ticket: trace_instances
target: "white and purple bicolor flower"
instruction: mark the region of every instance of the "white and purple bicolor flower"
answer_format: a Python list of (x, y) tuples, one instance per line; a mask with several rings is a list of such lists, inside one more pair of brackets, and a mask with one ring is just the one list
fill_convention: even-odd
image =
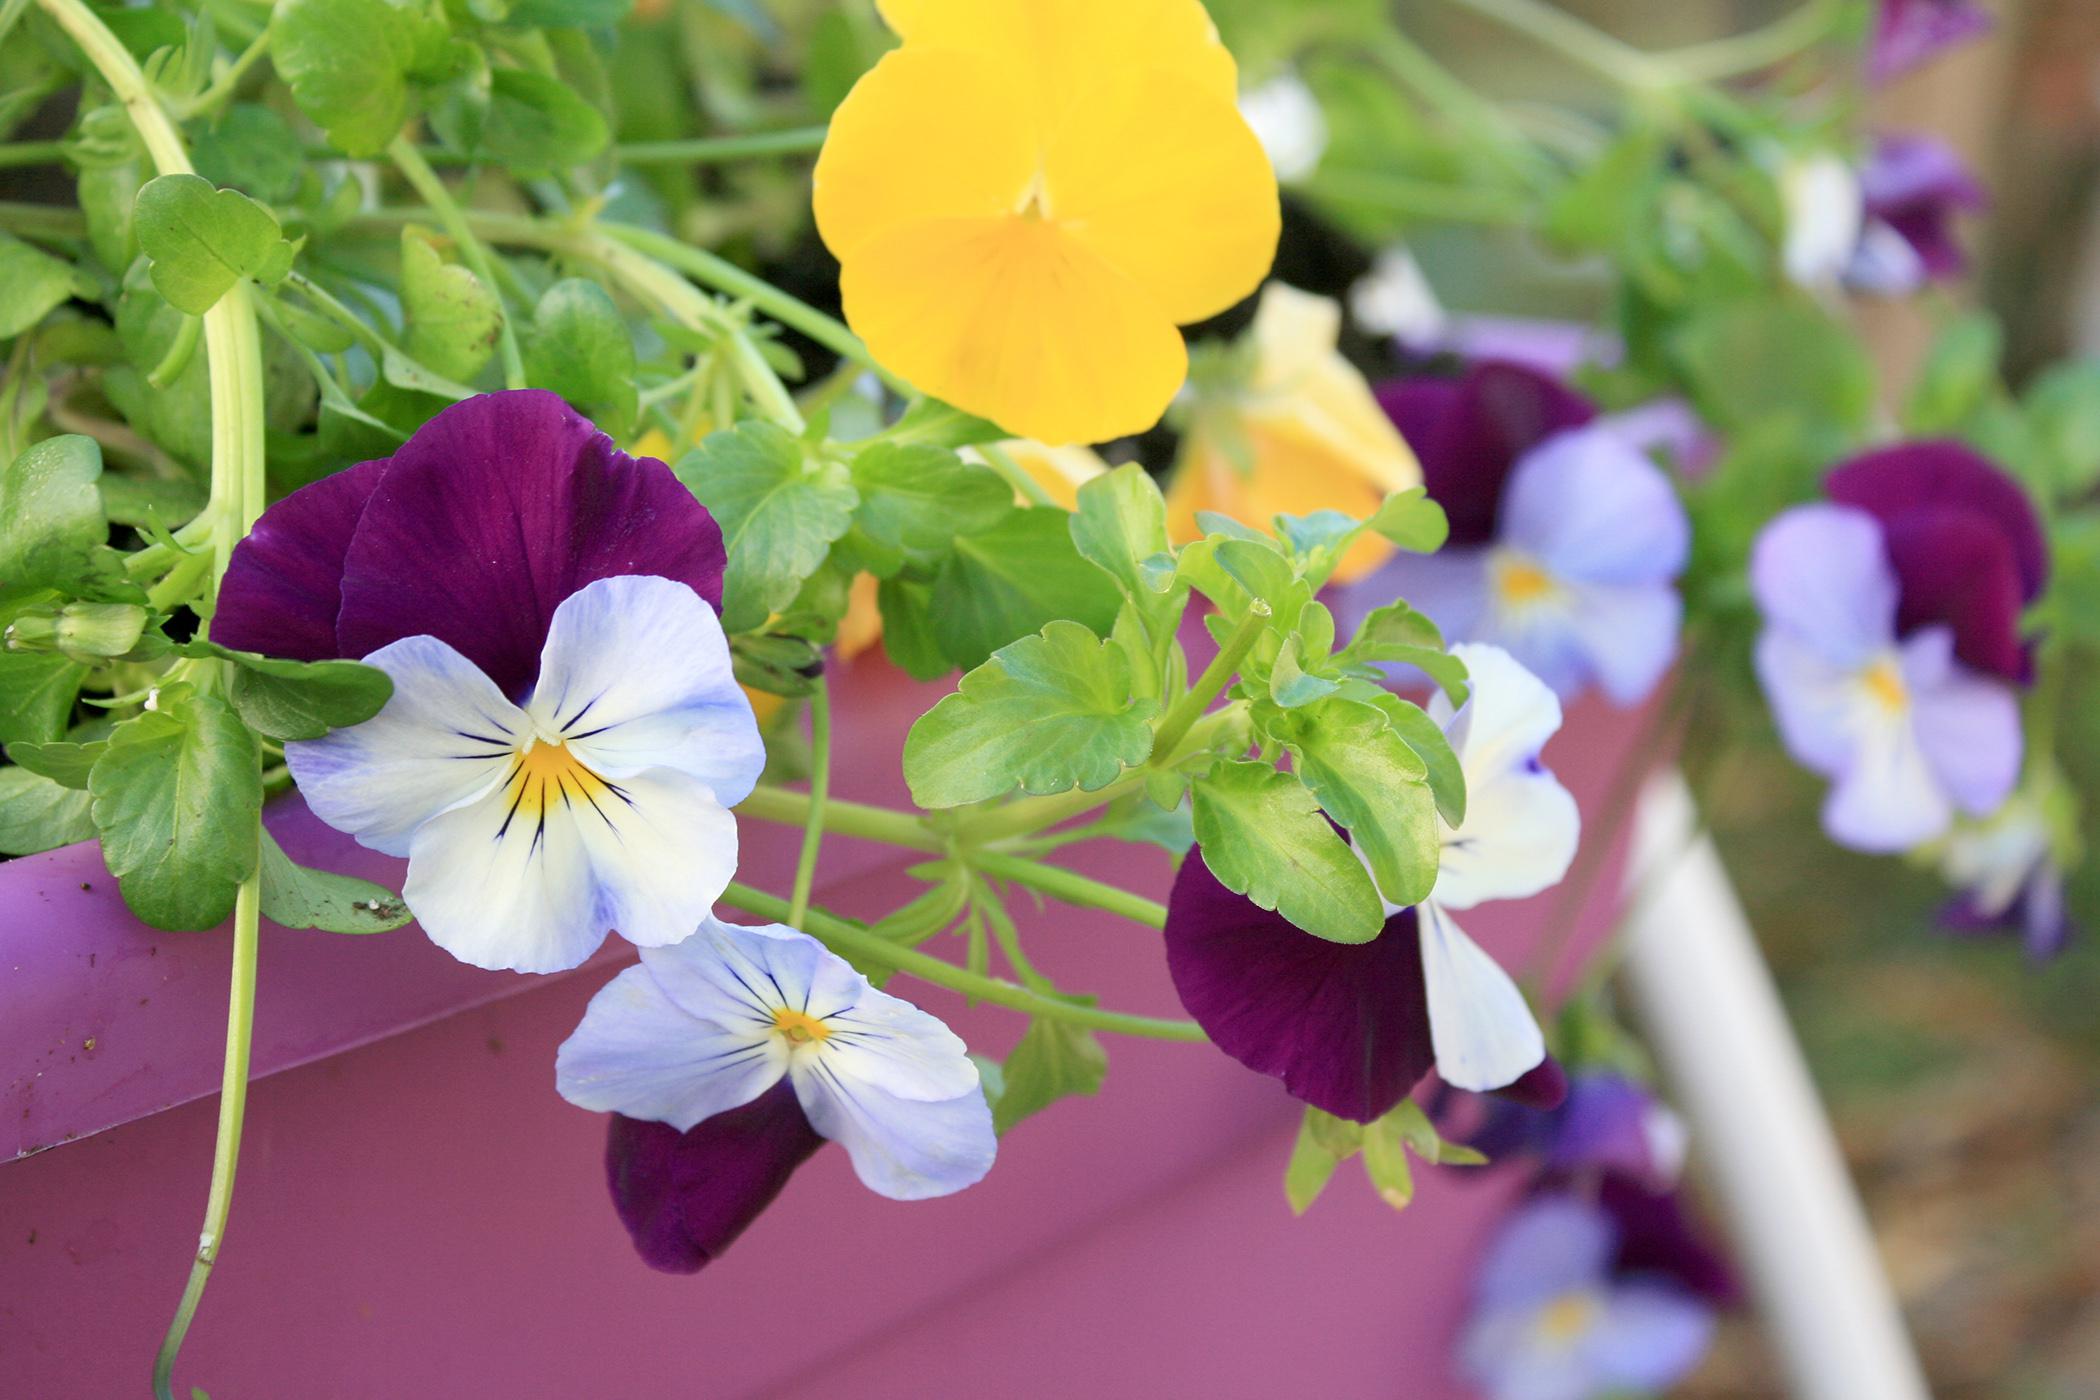
[(786, 926), (743, 927), (709, 919), (686, 942), (642, 951), (640, 965), (623, 971), (597, 994), (557, 1056), (557, 1091), (580, 1108), (617, 1113), (607, 1159), (616, 1205), (645, 1260), (666, 1271), (693, 1272), (717, 1255), (777, 1193), (789, 1173), (827, 1138), (843, 1146), (864, 1185), (891, 1199), (915, 1200), (955, 1193), (984, 1177), (997, 1148), (989, 1106), (964, 1044), (940, 1020), (880, 990), (814, 939)]
[(1882, 83), (1918, 68), (1948, 48), (1982, 36), (1994, 26), (1990, 14), (1971, 0), (1880, 0), (1869, 55), (1869, 77)]
[(1280, 1078), (1293, 1096), (1337, 1116), (1368, 1123), (1394, 1108), (1432, 1068), (1454, 1087), (1511, 1092), (1521, 1100), (1557, 1104), (1566, 1084), (1523, 997), (1506, 972), (1460, 928), (1452, 914), (1491, 900), (1528, 897), (1559, 881), (1573, 858), (1580, 818), (1573, 796), (1537, 761), (1543, 744), (1561, 725), (1561, 709), (1552, 692), (1496, 647), (1454, 647), (1471, 671), (1473, 694), (1455, 714), (1441, 700), (1432, 706), (1462, 764), (1469, 800), (1462, 825), (1444, 832), (1442, 864), (1431, 897), (1416, 909), (1388, 905), (1385, 929), (1367, 944), (1341, 944), (1317, 938), (1222, 885), (1199, 856), (1184, 860), (1170, 896), (1165, 932), (1169, 968), (1182, 1003), (1221, 1049), (1256, 1071)]
[(1402, 595), (1432, 618), (1448, 637), (1499, 645), (1567, 700), (1594, 684), (1618, 705), (1636, 704), (1650, 692), (1675, 658), (1683, 604), (1673, 584), (1689, 554), (1690, 526), (1669, 477), (1616, 425), (1596, 420), (1591, 404), (1558, 382), (1526, 366), (1477, 363), (1460, 379), (1408, 379), (1381, 386), (1378, 396), (1421, 462), (1427, 493), (1444, 507), (1451, 524), (1450, 542), (1435, 555), (1402, 554), (1358, 586), (1360, 597)]
[(1811, 290), (1846, 289), (1875, 296), (1896, 297), (1911, 294), (1927, 284), (1961, 276), (1968, 260), (1955, 234), (1958, 214), (1983, 209), (1989, 201), (1982, 187), (1950, 146), (1932, 136), (1892, 132), (1879, 136), (1865, 164), (1857, 171), (1835, 152), (1819, 151), (1789, 161), (1779, 173), (1785, 215), (1784, 268), (1792, 281)]
[(1539, 1170), (1562, 1181), (1613, 1173), (1656, 1193), (1670, 1189), (1677, 1182), (1686, 1158), (1689, 1137), (1685, 1122), (1644, 1084), (1613, 1068), (1587, 1067), (1571, 1072), (1565, 1102), (1547, 1111), (1502, 1099), (1489, 1100), (1482, 1120), (1464, 1141), (1497, 1164), (1529, 1156)]
[(1620, 1274), (1614, 1264), (1622, 1243), (1615, 1222), (1603, 1208), (1569, 1194), (1538, 1195), (1519, 1208), (1494, 1239), (1474, 1283), (1472, 1311), (1459, 1342), (1459, 1370), (1489, 1400), (1597, 1400), (1608, 1395), (1661, 1393), (1688, 1374), (1706, 1354), (1715, 1326), (1714, 1310), (1707, 1302), (1660, 1274)]
[(2050, 962), (2062, 951), (2076, 930), (2067, 903), (2064, 865), (2058, 854), (2058, 822), (2052, 822), (2050, 805), (2030, 789), (2020, 792), (1983, 820), (1958, 821), (1938, 850), (1940, 871), (1958, 893), (1941, 911), (1940, 921), (1948, 930), (1964, 937), (2017, 936), (2034, 963)]
[(716, 616), (725, 554), (716, 523), (660, 461), (629, 458), (551, 393), (518, 390), (470, 398), (435, 416), (391, 458), (362, 464), (296, 492), (271, 508), (233, 555), (210, 634), (220, 644), (300, 660), (358, 658), (390, 674), (395, 693), (375, 719), (317, 740), (286, 744), (286, 761), (312, 810), (368, 847), (409, 860), (404, 898), (432, 940), (474, 966), (544, 973), (578, 966), (615, 930), (638, 945), (671, 944), (691, 934), (735, 871), (738, 838), (729, 808), (748, 794), (764, 764), (763, 746)]

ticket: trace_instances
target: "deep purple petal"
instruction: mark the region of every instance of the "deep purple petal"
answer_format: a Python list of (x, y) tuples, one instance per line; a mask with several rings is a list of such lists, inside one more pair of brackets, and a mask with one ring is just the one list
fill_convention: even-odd
[(1945, 142), (1920, 134), (1889, 134), (1879, 139), (1860, 176), (1866, 216), (1891, 228), (1915, 252), (1918, 266), (1928, 278), (1943, 280), (1958, 276), (1966, 270), (1967, 257), (1956, 236), (1956, 215), (1963, 210), (1979, 210), (1988, 204), (1986, 193), (1956, 152)]
[(1565, 1173), (1591, 1169), (1615, 1170), (1640, 1179), (1653, 1179), (1657, 1169), (1649, 1125), (1655, 1102), (1645, 1087), (1620, 1074), (1606, 1071), (1581, 1074), (1574, 1082), (1558, 1115), (1547, 1162), (1549, 1169)]
[(1705, 1240), (1680, 1192), (1673, 1190), (1657, 1192), (1630, 1178), (1611, 1174), (1603, 1180), (1598, 1200), (1617, 1225), (1620, 1245), (1612, 1266), (1615, 1274), (1659, 1274), (1675, 1280), (1691, 1292), (1725, 1307), (1741, 1300), (1742, 1288), (1729, 1262)]
[(1421, 462), (1427, 493), (1443, 506), (1449, 518), (1453, 545), (1479, 545), (1493, 540), (1505, 480), (1518, 457), (1550, 435), (1589, 423), (1596, 415), (1593, 404), (1558, 381), (1529, 367), (1504, 362), (1482, 361), (1457, 380), (1413, 379), (1391, 381), (1377, 388), (1379, 400)]
[(1988, 518), (1949, 507), (1920, 506), (1884, 524), (1888, 555), (1900, 581), (1901, 597), (1897, 621), (1899, 634), (1910, 635), (1925, 627), (1944, 624), (1954, 632), (1955, 654), (1969, 667), (2021, 683), (2032, 681), (2032, 657), (2019, 631), (2023, 601), (2019, 568), (2007, 539)]
[(1912, 510), (1941, 507), (1981, 516), (1992, 522), (2006, 540), (2018, 569), (2023, 600), (2038, 598), (2047, 580), (2048, 546), (2035, 510), (2021, 486), (1992, 460), (1962, 443), (1946, 439), (1897, 444), (1857, 456), (1830, 473), (1825, 491), (1831, 500), (1861, 508), (1889, 524)]
[(1919, 67), (1945, 49), (1987, 33), (1993, 26), (1992, 17), (1966, 0), (1882, 0), (1869, 57), (1869, 77), (1880, 84)]
[(1995, 913), (1987, 912), (1971, 890), (1959, 893), (1941, 908), (1938, 918), (1941, 928), (1958, 936), (1977, 939), (2018, 935), (2030, 960), (2040, 965), (2055, 960), (2079, 928), (2068, 912), (2063, 876), (2051, 863), (2044, 862), (2031, 874), (2011, 904)]
[(362, 514), (389, 463), (383, 460), (362, 463), (293, 491), (264, 512), (251, 531), (233, 550), (208, 635), (220, 645), (294, 660), (315, 661), (340, 657), (335, 637), (345, 557)]
[(1170, 896), (1165, 936), (1168, 965), (1181, 1001), (1221, 1050), (1260, 1073), (1280, 1078), (1291, 1095), (1339, 1117), (1368, 1123), (1395, 1107), (1432, 1067), (1434, 1059), (1415, 913), (1409, 909), (1389, 919), (1383, 932), (1367, 944), (1345, 945), (1319, 939), (1223, 887), (1196, 851), (1184, 860)]
[(656, 575), (685, 583), (719, 609), (725, 556), (720, 531), (710, 515), (660, 461), (630, 458), (551, 392), (520, 390), (481, 395), (448, 408), (424, 425), (392, 459), (347, 552), (337, 633), (342, 655), (360, 657), (406, 636), (430, 634), (456, 647), (515, 699), (530, 688), (555, 608), (591, 581), (622, 575)]
[(1504, 1099), (1533, 1110), (1552, 1111), (1561, 1108), (1569, 1093), (1570, 1081), (1564, 1069), (1549, 1052), (1542, 1061), (1510, 1084), (1488, 1092), (1496, 1098)]
[(793, 1172), (825, 1142), (810, 1127), (786, 1078), (748, 1104), (710, 1117), (683, 1134), (671, 1125), (611, 1115), (606, 1154), (608, 1182), (617, 1212), (645, 1263), (662, 1272), (695, 1273), (720, 1255), (777, 1196)]

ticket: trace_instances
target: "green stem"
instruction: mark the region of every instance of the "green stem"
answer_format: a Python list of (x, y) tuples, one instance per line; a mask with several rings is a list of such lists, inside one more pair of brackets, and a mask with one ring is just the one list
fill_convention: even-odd
[(1629, 88), (1652, 90), (1672, 85), (1676, 78), (1655, 58), (1542, 0), (1447, 0), (1451, 4), (1499, 24), (1561, 54), (1613, 82)]
[(185, 118), (215, 112), (233, 97), (241, 82), (254, 65), (268, 50), (273, 34), (274, 14), (272, 24), (266, 26), (216, 79), (205, 89), (181, 107), (179, 115)]
[(631, 143), (616, 146), (613, 153), (622, 164), (656, 164), (705, 165), (763, 156), (808, 154), (822, 148), (828, 128), (817, 126), (732, 136)]
[(1041, 483), (1019, 465), (1004, 448), (996, 444), (982, 444), (976, 450), (987, 465), (1001, 476), (1024, 499), (1036, 506), (1056, 506), (1055, 502)]
[(172, 1375), (175, 1361), (223, 1243), (231, 1202), (242, 1132), (250, 1062), (259, 934), (260, 874), (250, 876), (239, 888), (236, 902), (225, 1058), (211, 1181), (205, 1216), (190, 1274), (176, 1312), (154, 1361), (153, 1386), (157, 1400), (172, 1400)]
[(1174, 755), (1175, 748), (1209, 706), (1233, 680), (1241, 663), (1265, 630), (1271, 616), (1271, 609), (1264, 600), (1254, 599), (1248, 614), (1187, 692), (1177, 700), (1164, 717), (1155, 733), (1152, 752), (1155, 767)]
[(1839, 0), (1810, 0), (1765, 27), (1742, 34), (1685, 47), (1655, 56), (1654, 61), (1684, 81), (1711, 82), (1765, 69), (1808, 49), (1827, 38), (1844, 10)]
[[(439, 219), (458, 247), (461, 258), (493, 295), (501, 295), (489, 255), (456, 201), (414, 144), (405, 135), (397, 137), (387, 148), (390, 160)], [(507, 305), (499, 322), (499, 350), (506, 386), (513, 389), (526, 387), (527, 380), (510, 311)]]
[(166, 390), (185, 370), (193, 356), (202, 332), (202, 318), (184, 315), (180, 320), (176, 334), (163, 358), (147, 375), (148, 385), (159, 390)]
[(53, 241), (77, 240), (86, 237), (86, 219), (78, 209), (11, 201), (0, 201), (0, 227), (21, 237)]
[(1529, 218), (1532, 204), (1524, 195), (1506, 190), (1447, 185), (1374, 171), (1322, 170), (1309, 181), (1306, 193), (1323, 202), (1353, 204), (1396, 215), (1447, 222), (1519, 226)]
[[(826, 806), (826, 828), (841, 835), (873, 840), (933, 855), (949, 855), (952, 843), (926, 826), (916, 815), (832, 798)], [(809, 820), (811, 796), (776, 787), (759, 786), (735, 810), (736, 815), (779, 824), (801, 826)]]
[(809, 700), (812, 752), (812, 772), (808, 814), (793, 884), (787, 922), (790, 927), (800, 928), (808, 908), (825, 825), (830, 783), (831, 753), (831, 732), (828, 686), (824, 677), (819, 675)]
[[(1193, 1022), (1106, 1011), (1045, 996), (1011, 982), (959, 968), (940, 959), (894, 943), (818, 908), (809, 909), (802, 929), (841, 955), (865, 964), (887, 966), (916, 979), (953, 990), (976, 1000), (1084, 1027), (1158, 1039), (1197, 1043), (1207, 1040), (1202, 1028)], [(783, 921), (788, 910), (787, 900), (733, 881), (723, 895), (723, 902), (763, 918)]]
[(1020, 857), (985, 851), (971, 851), (965, 858), (968, 864), (985, 875), (1033, 889), (1073, 906), (1104, 910), (1152, 929), (1164, 929), (1166, 908), (1155, 901), (1059, 867)]
[(64, 143), (55, 140), (0, 143), (0, 169), (61, 163), (64, 158)]
[(1493, 157), (1499, 164), (1535, 188), (1545, 189), (1552, 184), (1552, 170), (1533, 143), (1504, 113), (1397, 29), (1382, 32), (1372, 51), (1391, 74), (1417, 94), (1436, 114), (1458, 126), (1476, 141), (1482, 153)]

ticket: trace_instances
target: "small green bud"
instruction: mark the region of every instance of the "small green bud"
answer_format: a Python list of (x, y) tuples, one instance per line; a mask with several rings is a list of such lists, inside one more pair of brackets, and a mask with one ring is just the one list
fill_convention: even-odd
[(165, 651), (165, 641), (156, 634), (147, 636), (152, 616), (144, 607), (132, 604), (72, 602), (57, 610), (39, 610), (22, 614), (7, 627), (4, 641), (11, 651), (57, 652), (83, 664), (92, 665), (118, 659), (141, 660)]

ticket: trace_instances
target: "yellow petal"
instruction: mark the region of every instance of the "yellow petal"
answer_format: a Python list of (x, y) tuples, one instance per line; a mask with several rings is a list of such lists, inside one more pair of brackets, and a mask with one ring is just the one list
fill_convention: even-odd
[(841, 261), (866, 241), (903, 223), (942, 218), (988, 218), (1018, 210), (1037, 176), (1040, 142), (1032, 123), (1013, 96), (1019, 80), (1008, 66), (952, 51), (903, 49), (888, 53), (856, 86), (835, 112), (813, 178), (814, 212), (823, 241)]
[(1421, 472), (1415, 456), (1356, 369), (1336, 349), (1342, 314), (1337, 303), (1273, 281), (1265, 290), (1250, 333), (1256, 345), (1256, 370), (1244, 417), (1249, 425), (1272, 439), (1298, 442), (1303, 456), (1327, 458), (1385, 493), (1421, 483)]
[(1034, 75), (1045, 114), (1052, 118), (1077, 101), (1102, 68), (1140, 66), (1179, 73), (1228, 104), (1236, 99), (1237, 69), (1199, 0), (880, 0), (879, 8), (888, 24), (910, 45), (958, 49), (1020, 62)]
[(1186, 376), (1186, 350), (1179, 333), (1144, 291), (1045, 220), (1013, 216), (994, 219), (946, 219), (900, 226), (857, 247), (842, 262), (841, 291), (850, 325), (863, 336), (877, 360), (924, 391), (1023, 436), (1051, 445), (1098, 441), (1147, 429), (1156, 423)]
[[(1248, 425), (1247, 438), (1253, 469), (1243, 473), (1223, 452), (1199, 442), (1185, 458), (1167, 490), (1169, 532), (1178, 543), (1203, 536), (1194, 516), (1200, 511), (1218, 512), (1257, 529), (1272, 530), (1275, 515), (1307, 515), (1322, 509), (1338, 510), (1361, 520), (1381, 504), (1386, 492), (1366, 481), (1351, 464), (1298, 437), (1277, 436), (1256, 425)], [(1344, 583), (1368, 573), (1390, 555), (1390, 546), (1378, 536), (1366, 534), (1347, 551), (1332, 578)]]
[(879, 581), (871, 574), (862, 573), (856, 575), (849, 589), (848, 608), (839, 626), (835, 644), (836, 651), (841, 659), (849, 660), (873, 646), (881, 638), (883, 625), (878, 602)]
[(1276, 179), (1261, 145), (1235, 106), (1172, 74), (1147, 73), (1129, 80), (1097, 86), (1090, 101), (1070, 114), (1054, 136), (1044, 160), (1045, 204), (1050, 217), (1114, 267), (1153, 294), (1173, 321), (1181, 325), (1215, 315), (1253, 292), (1271, 267), (1281, 221)]
[[(1089, 447), (1078, 445), (1051, 447), (1035, 441), (1016, 439), (996, 444), (1003, 452), (1047, 493), (1054, 503), (1067, 511), (1076, 509), (1078, 490), (1088, 481), (1109, 471), (1107, 463)], [(965, 448), (961, 455), (972, 460), (982, 460), (975, 448)]]
[(645, 431), (641, 437), (635, 441), (630, 449), (630, 456), (653, 458), (669, 462), (676, 453), (670, 436), (659, 428), (651, 427)]

